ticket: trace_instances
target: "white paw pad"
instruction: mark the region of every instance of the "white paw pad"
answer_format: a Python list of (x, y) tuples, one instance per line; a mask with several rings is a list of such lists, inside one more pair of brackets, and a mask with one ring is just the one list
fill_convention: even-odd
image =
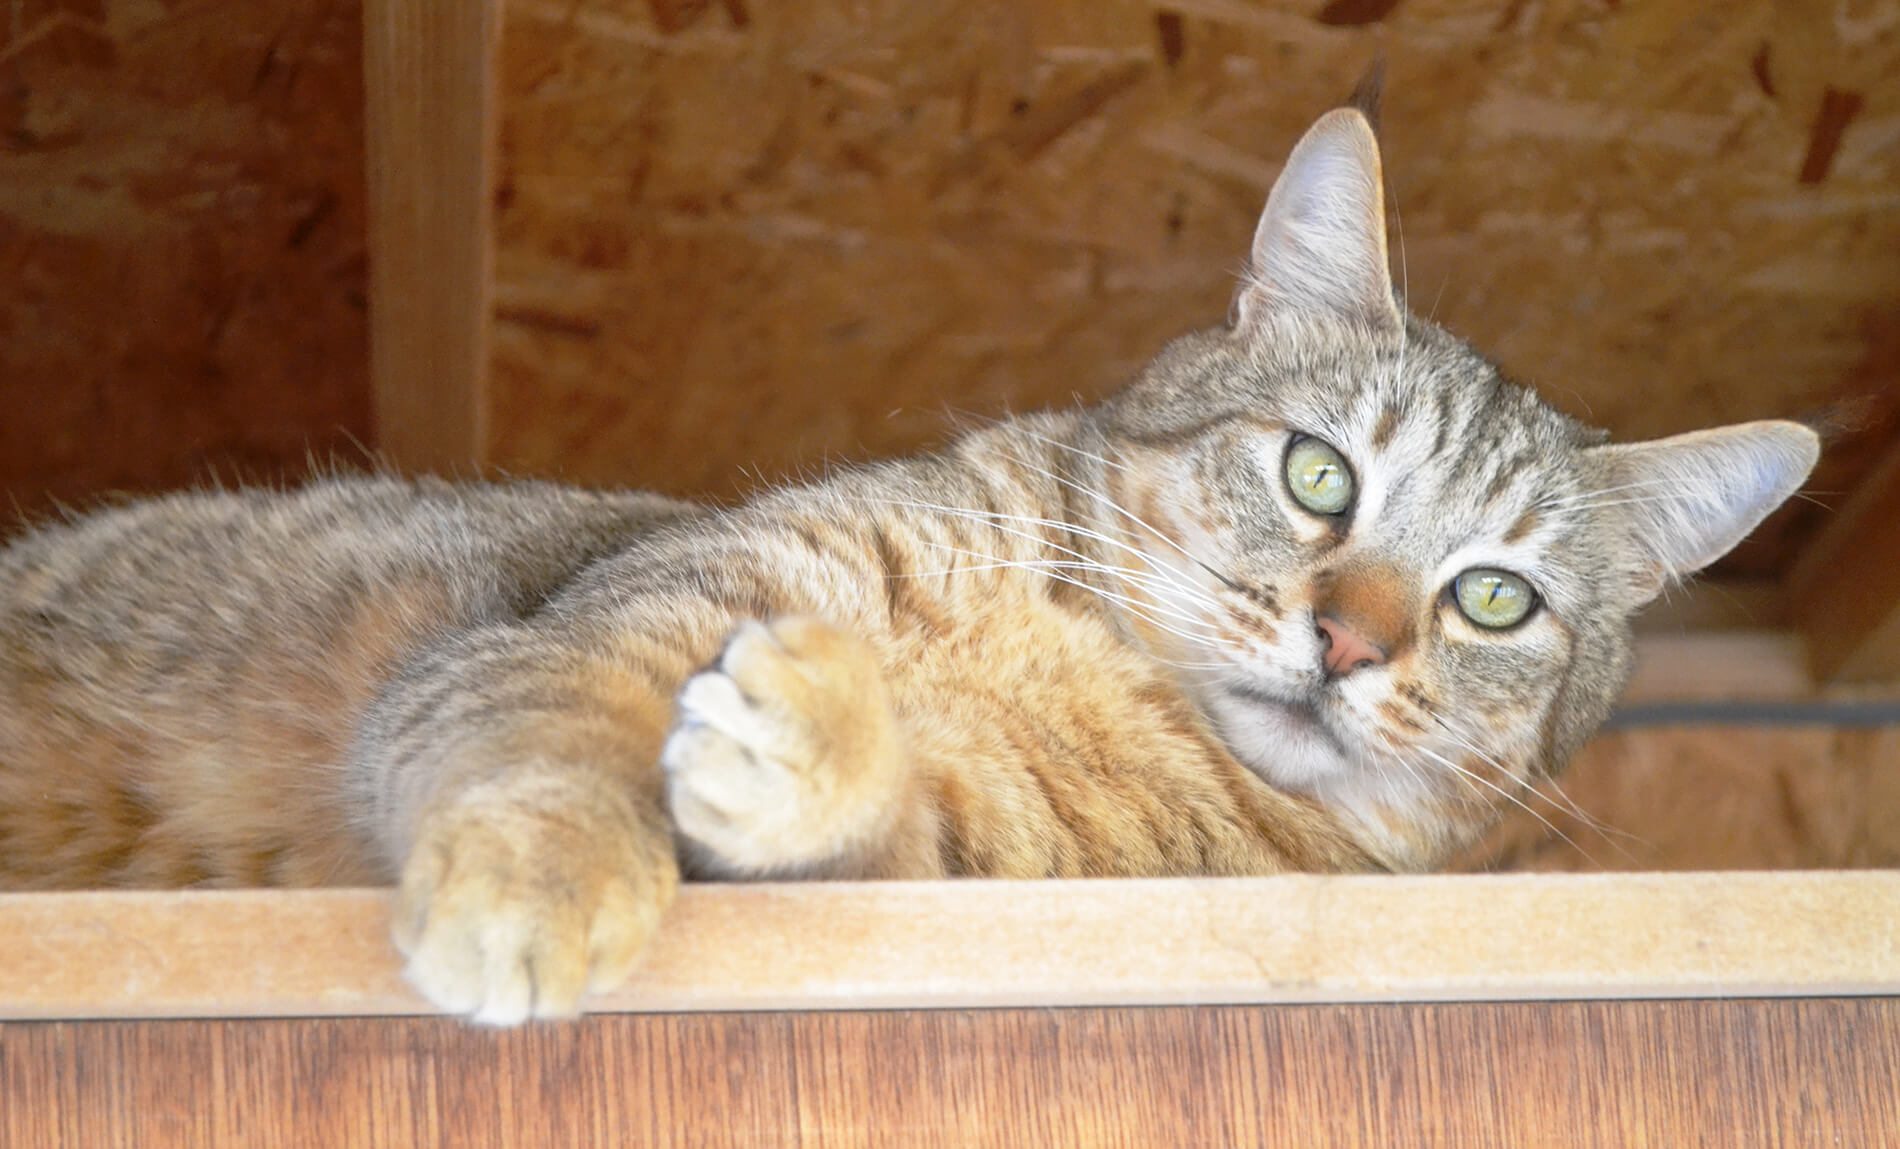
[(690, 678), (678, 694), (676, 723), (661, 752), (661, 764), (667, 772), (674, 818), (684, 832), (734, 859), (754, 852), (744, 846), (797, 824), (803, 815), (801, 800), (809, 781), (790, 763), (809, 755), (809, 739), (803, 735), (796, 720), (762, 699), (748, 696), (727, 670), (732, 659), (760, 656), (746, 647), (755, 642), (774, 643), (764, 626), (753, 622), (742, 627), (718, 664)]

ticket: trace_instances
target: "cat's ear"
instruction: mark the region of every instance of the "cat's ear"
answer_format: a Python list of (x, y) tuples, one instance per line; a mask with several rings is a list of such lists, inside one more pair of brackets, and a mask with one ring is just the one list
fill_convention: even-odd
[(1256, 229), (1248, 269), (1233, 304), (1232, 321), (1242, 329), (1275, 312), (1327, 313), (1352, 319), (1381, 330), (1402, 331), (1403, 319), (1394, 297), (1388, 266), (1380, 153), (1374, 129), (1365, 112), (1348, 106), (1322, 116), (1297, 144), (1272, 189)]
[(1600, 502), (1623, 509), (1636, 556), (1632, 587), (1638, 605), (1656, 596), (1667, 584), (1705, 567), (1729, 551), (1802, 485), (1818, 459), (1821, 441), (1815, 431), (1798, 423), (1771, 420), (1738, 424), (1651, 441), (1593, 448), (1607, 463)]

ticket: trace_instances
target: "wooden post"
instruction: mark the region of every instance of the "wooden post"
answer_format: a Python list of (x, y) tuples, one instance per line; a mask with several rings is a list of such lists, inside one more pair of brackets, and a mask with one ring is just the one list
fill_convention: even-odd
[(492, 277), (492, 180), (497, 100), (494, 78), (501, 19), (501, 0), (366, 0), (364, 16), (372, 373), (376, 446), (401, 471), (471, 475), (483, 460), (486, 444), (487, 325)]

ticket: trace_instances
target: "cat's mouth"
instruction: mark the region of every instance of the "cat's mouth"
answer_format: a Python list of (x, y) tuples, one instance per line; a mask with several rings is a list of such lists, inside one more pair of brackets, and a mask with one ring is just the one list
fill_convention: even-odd
[(1302, 736), (1320, 739), (1343, 757), (1346, 752), (1344, 743), (1316, 704), (1309, 700), (1285, 697), (1269, 693), (1247, 684), (1228, 683), (1223, 686), (1229, 694), (1251, 707), (1270, 710), (1288, 735), (1296, 738)]

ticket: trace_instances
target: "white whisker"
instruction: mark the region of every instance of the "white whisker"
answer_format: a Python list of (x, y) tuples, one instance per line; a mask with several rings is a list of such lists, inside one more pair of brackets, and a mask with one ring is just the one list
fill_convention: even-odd
[(1047, 437), (1025, 427), (1018, 427), (1017, 430), (1030, 438), (1049, 446), (1064, 450), (1117, 470), (1128, 470), (1125, 465), (1071, 444)]
[(1559, 502), (1621, 491), (1650, 487), (1676, 485), (1680, 480), (1673, 478), (1647, 478), (1607, 487), (1593, 488), (1575, 492), (1546, 502)]
[(1103, 493), (1054, 474), (1027, 461), (1006, 453), (1006, 457), (1029, 470), (1093, 499), (1138, 525), (1197, 565), (1203, 565), (1197, 557), (1159, 530)]
[[(1395, 224), (1397, 229), (1401, 261), (1401, 293), (1404, 299), (1404, 309), (1409, 310), (1411, 303), (1409, 292), (1409, 263), (1407, 259), (1402, 218), (1396, 202), (1393, 206)], [(1406, 317), (1403, 311), (1400, 316), (1400, 329), (1401, 343), (1391, 382), (1395, 385), (1403, 378), (1403, 368), (1409, 345), (1409, 332), (1407, 328)]]
[(1158, 611), (1185, 625), (1205, 628), (1203, 634), (1197, 637), (1166, 627), (1182, 637), (1201, 642), (1220, 641), (1217, 629), (1204, 619), (1162, 605), (1143, 602), (1105, 589), (1050, 569), (1049, 564), (1033, 560), (1010, 560), (941, 543), (927, 542), (928, 546), (978, 559), (992, 567), (1028, 570), (1080, 588), (1123, 605), (1132, 611), (1141, 612), (1144, 618), (1158, 626), (1164, 625), (1147, 612)]
[(1682, 499), (1669, 496), (1638, 496), (1619, 499), (1608, 499), (1595, 502), (1571, 505), (1562, 509), (1567, 513), (1577, 513), (1618, 506), (1669, 503), (1680, 503)]
[(1150, 660), (1159, 664), (1178, 669), (1217, 672), (1229, 672), (1233, 670), (1232, 664), (1228, 663), (1206, 662), (1193, 662), (1174, 660), (1150, 654)]
[(1546, 794), (1538, 787), (1533, 787), (1530, 792), (1543, 798), (1555, 808), (1566, 812), (1623, 854), (1625, 859), (1633, 863), (1637, 860), (1614, 839), (1619, 838), (1642, 845), (1643, 840), (1637, 835), (1618, 829), (1603, 822), (1580, 806), (1554, 779), (1547, 779), (1538, 786), (1547, 785), (1556, 797)]
[(1509, 791), (1448, 758), (1428, 748), (1416, 747), (1422, 753), (1460, 775), (1493, 791), (1531, 816), (1593, 864), (1598, 864), (1595, 858), (1547, 818)]
[[(1563, 792), (1553, 779), (1547, 779), (1551, 787), (1565, 800), (1561, 803), (1535, 786), (1527, 786), (1526, 792), (1547, 802), (1556, 810), (1574, 817), (1587, 829), (1595, 833), (1632, 863), (1637, 861), (1621, 844), (1613, 840), (1612, 834), (1634, 841), (1640, 840), (1635, 836), (1608, 826), (1590, 814)], [(1498, 760), (1477, 746), (1467, 737), (1468, 731), (1460, 732), (1434, 714), (1433, 719), (1449, 739), (1462, 748), (1474, 754), (1501, 772), (1509, 773)]]
[[(1209, 608), (1218, 609), (1220, 604), (1210, 594), (1182, 580), (1171, 571), (1155, 563), (1145, 553), (1083, 528), (1075, 528), (1061, 521), (1020, 517), (1028, 521), (1075, 533), (1120, 547), (1133, 553), (1147, 563), (1153, 573), (1142, 577), (1157, 578), (1168, 587)], [(1094, 569), (1109, 571), (1132, 571), (1132, 568), (1112, 567), (1071, 548), (1066, 547), (1035, 534), (1008, 527), (992, 524), (998, 530), (1039, 543), (1071, 556)]]
[(1374, 730), (1373, 732), (1385, 749), (1393, 762), (1405, 769), (1408, 774), (1421, 789), (1430, 789), (1416, 764), (1406, 758), (1388, 736), (1382, 731)]
[(1148, 565), (1155, 575), (1167, 581), (1172, 588), (1210, 607), (1219, 607), (1218, 602), (1200, 588), (1182, 580), (1173, 571), (1155, 562), (1151, 556), (1137, 548), (1084, 527), (1058, 520), (999, 512), (974, 510), (945, 505), (899, 500), (875, 500), (891, 505), (948, 514), (971, 521), (988, 523), (995, 529), (1045, 546), (1086, 562), (1097, 562), (1089, 556), (1034, 533), (1005, 526), (1002, 522), (1014, 522), (1049, 527), (1065, 533), (1072, 533), (1104, 543), (1134, 555)]
[(1679, 489), (1682, 485), (1680, 478), (1648, 479), (1613, 486), (1577, 491), (1567, 495), (1542, 499), (1533, 504), (1533, 509), (1567, 511), (1594, 503), (1610, 495), (1626, 492), (1660, 489)]
[[(1111, 574), (1139, 588), (1152, 591), (1155, 583), (1160, 582), (1163, 588), (1172, 588), (1171, 584), (1136, 571), (1086, 561), (1049, 559), (1013, 560), (996, 559), (996, 561), (981, 565), (949, 567), (926, 571), (915, 571), (897, 576), (905, 578), (943, 576), (951, 574), (1029, 565), (1064, 570), (1094, 571)], [(940, 549), (956, 549), (933, 541), (926, 541), (925, 545)], [(977, 552), (966, 551), (962, 552), (978, 558)]]

